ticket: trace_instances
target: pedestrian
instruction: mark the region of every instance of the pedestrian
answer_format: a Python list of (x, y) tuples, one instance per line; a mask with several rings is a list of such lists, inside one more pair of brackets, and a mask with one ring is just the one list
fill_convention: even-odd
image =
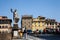
[(23, 36), (23, 32), (21, 30), (20, 32), (20, 38), (24, 37)]

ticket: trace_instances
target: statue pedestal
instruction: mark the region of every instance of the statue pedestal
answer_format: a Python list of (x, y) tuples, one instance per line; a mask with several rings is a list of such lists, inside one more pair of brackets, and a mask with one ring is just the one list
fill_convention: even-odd
[(13, 31), (13, 38), (18, 38), (18, 31)]
[(18, 33), (19, 28), (18, 30), (18, 24), (14, 24), (12, 32), (13, 32), (13, 38), (18, 38), (19, 34)]

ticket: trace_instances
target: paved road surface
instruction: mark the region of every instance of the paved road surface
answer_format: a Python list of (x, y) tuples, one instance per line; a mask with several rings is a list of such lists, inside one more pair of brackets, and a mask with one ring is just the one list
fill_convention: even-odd
[[(46, 39), (42, 39), (35, 37), (28, 35), (27, 34), (27, 39), (30, 40), (44, 40)], [(26, 35), (22, 38), (24, 39), (11, 39), (14, 40), (26, 40)]]
[[(60, 36), (50, 35), (52, 36), (47, 35), (43, 36), (45, 35), (40, 35), (40, 37), (36, 37), (29, 35), (27, 35), (27, 39), (30, 40), (60, 40)], [(12, 39), (15, 40), (26, 40), (26, 35), (24, 35), (23, 39)]]

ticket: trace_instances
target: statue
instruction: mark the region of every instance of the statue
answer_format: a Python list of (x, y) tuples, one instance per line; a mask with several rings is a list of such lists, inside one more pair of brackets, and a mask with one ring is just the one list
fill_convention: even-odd
[(13, 13), (13, 19), (16, 18), (18, 18), (17, 10), (15, 8), (14, 12), (11, 8), (11, 12)]
[(18, 37), (18, 27), (19, 29), (18, 23), (19, 19), (16, 8), (13, 12), (12, 8), (11, 11), (13, 14), (13, 19), (14, 21), (12, 30), (13, 34), (13, 37)]

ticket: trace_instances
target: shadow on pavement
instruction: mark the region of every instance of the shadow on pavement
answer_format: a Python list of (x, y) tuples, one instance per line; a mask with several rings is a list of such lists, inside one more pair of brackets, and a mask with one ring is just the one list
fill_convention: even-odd
[(37, 34), (39, 35), (33, 34), (27, 34), (38, 38), (45, 40), (60, 40), (60, 35), (56, 35), (50, 34)]

